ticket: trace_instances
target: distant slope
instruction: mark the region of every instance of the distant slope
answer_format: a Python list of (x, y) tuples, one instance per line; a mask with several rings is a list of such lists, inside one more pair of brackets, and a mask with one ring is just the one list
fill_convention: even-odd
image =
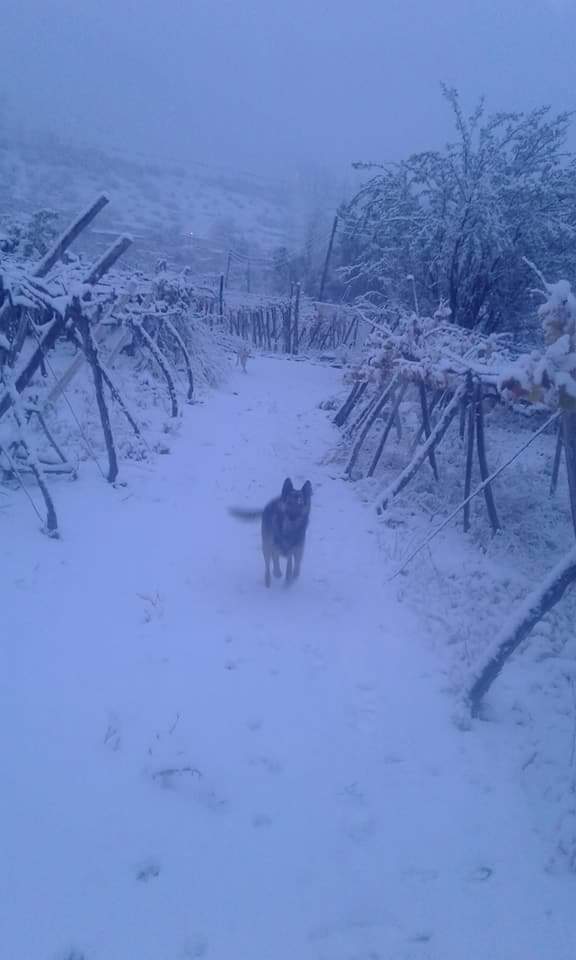
[(139, 156), (130, 157), (93, 148), (76, 146), (45, 135), (15, 139), (0, 134), (0, 215), (31, 212), (47, 207), (57, 210), (66, 218), (81, 209), (97, 194), (105, 191), (112, 202), (99, 218), (88, 242), (92, 251), (110, 242), (110, 234), (128, 232), (135, 236), (134, 258), (145, 262), (163, 253), (201, 270), (220, 270), (224, 268), (227, 250), (237, 246), (254, 255), (267, 256), (273, 248), (284, 243), (292, 231), (291, 192), (288, 184), (248, 174), (220, 170), (196, 163), (162, 163)]

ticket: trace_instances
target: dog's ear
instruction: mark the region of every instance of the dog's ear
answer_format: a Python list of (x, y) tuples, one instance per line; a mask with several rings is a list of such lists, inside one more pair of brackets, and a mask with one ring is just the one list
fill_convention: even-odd
[(293, 486), (292, 482), (290, 478), (286, 478), (283, 485), (281, 494), (282, 498), (288, 497), (293, 490)]
[(304, 496), (307, 500), (310, 500), (312, 495), (312, 486), (309, 480), (305, 482), (302, 488), (302, 492)]

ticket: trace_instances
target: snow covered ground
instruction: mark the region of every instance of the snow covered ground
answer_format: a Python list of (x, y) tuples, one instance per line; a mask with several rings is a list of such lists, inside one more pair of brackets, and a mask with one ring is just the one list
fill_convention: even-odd
[[(21, 496), (0, 512), (0, 561), (3, 571), (0, 713), (2, 772), (0, 847), (0, 955), (10, 960), (245, 960), (572, 960), (576, 938), (573, 877), (545, 870), (550, 846), (511, 755), (517, 756), (516, 731), (497, 723), (477, 723), (465, 732), (453, 724), (454, 699), (435, 645), (444, 632), (446, 594), (426, 579), (427, 605), (403, 601), (397, 581), (387, 581), (397, 562), (398, 529), (375, 534), (374, 516), (329, 457), (338, 437), (319, 401), (340, 390), (339, 371), (317, 364), (262, 358), (188, 412), (171, 456), (125, 466), (126, 488), (110, 489), (84, 464), (79, 482), (63, 487), (62, 542), (40, 538)], [(291, 589), (265, 589), (257, 528), (238, 524), (225, 512), (229, 505), (262, 505), (278, 492), (286, 475), (314, 484), (312, 520), (302, 579)], [(394, 549), (382, 551), (379, 539), (394, 536)]]

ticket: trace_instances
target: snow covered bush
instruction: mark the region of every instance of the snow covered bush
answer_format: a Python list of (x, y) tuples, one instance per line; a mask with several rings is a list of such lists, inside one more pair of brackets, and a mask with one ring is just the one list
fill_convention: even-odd
[(24, 260), (34, 260), (44, 256), (58, 234), (59, 216), (55, 211), (48, 209), (43, 209), (36, 212), (29, 217), (7, 218), (0, 224), (0, 253)]
[(541, 322), (545, 348), (522, 356), (504, 372), (500, 379), (500, 390), (510, 398), (522, 397), (533, 402), (540, 402), (552, 407), (560, 406), (567, 410), (576, 410), (576, 299), (567, 280), (561, 280), (551, 285), (541, 277), (545, 302), (540, 307), (538, 313)]
[(518, 329), (529, 310), (526, 256), (539, 263), (546, 274), (571, 275), (576, 267), (576, 160), (564, 150), (569, 124), (569, 114), (550, 115), (547, 107), (524, 113), (498, 113), (486, 116), (483, 102), (469, 118), (465, 116), (456, 90), (444, 89), (444, 94), (453, 112), (458, 139), (441, 151), (429, 151), (411, 156), (399, 165), (381, 166), (344, 210), (340, 253), (342, 278), (352, 294), (395, 300), (412, 307), (416, 290), (422, 311), (430, 313), (441, 297), (446, 299), (454, 323), (469, 329), (481, 326), (485, 331)]

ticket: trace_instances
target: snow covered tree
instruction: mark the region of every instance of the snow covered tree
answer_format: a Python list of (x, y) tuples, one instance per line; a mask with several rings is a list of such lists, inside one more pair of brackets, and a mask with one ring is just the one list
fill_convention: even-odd
[(453, 112), (458, 137), (442, 151), (429, 151), (411, 156), (401, 164), (383, 167), (361, 188), (346, 209), (341, 230), (342, 277), (353, 294), (395, 300), (413, 307), (416, 288), (421, 309), (430, 313), (442, 298), (447, 300), (454, 322), (468, 329), (481, 325), (486, 330), (517, 328), (528, 311), (528, 269), (522, 257), (537, 261), (545, 272), (571, 276), (576, 266), (576, 159), (564, 150), (571, 115), (563, 113), (553, 117), (546, 106), (527, 113), (498, 113), (486, 116), (483, 101), (470, 117), (465, 116), (457, 91), (444, 87), (444, 95)]

